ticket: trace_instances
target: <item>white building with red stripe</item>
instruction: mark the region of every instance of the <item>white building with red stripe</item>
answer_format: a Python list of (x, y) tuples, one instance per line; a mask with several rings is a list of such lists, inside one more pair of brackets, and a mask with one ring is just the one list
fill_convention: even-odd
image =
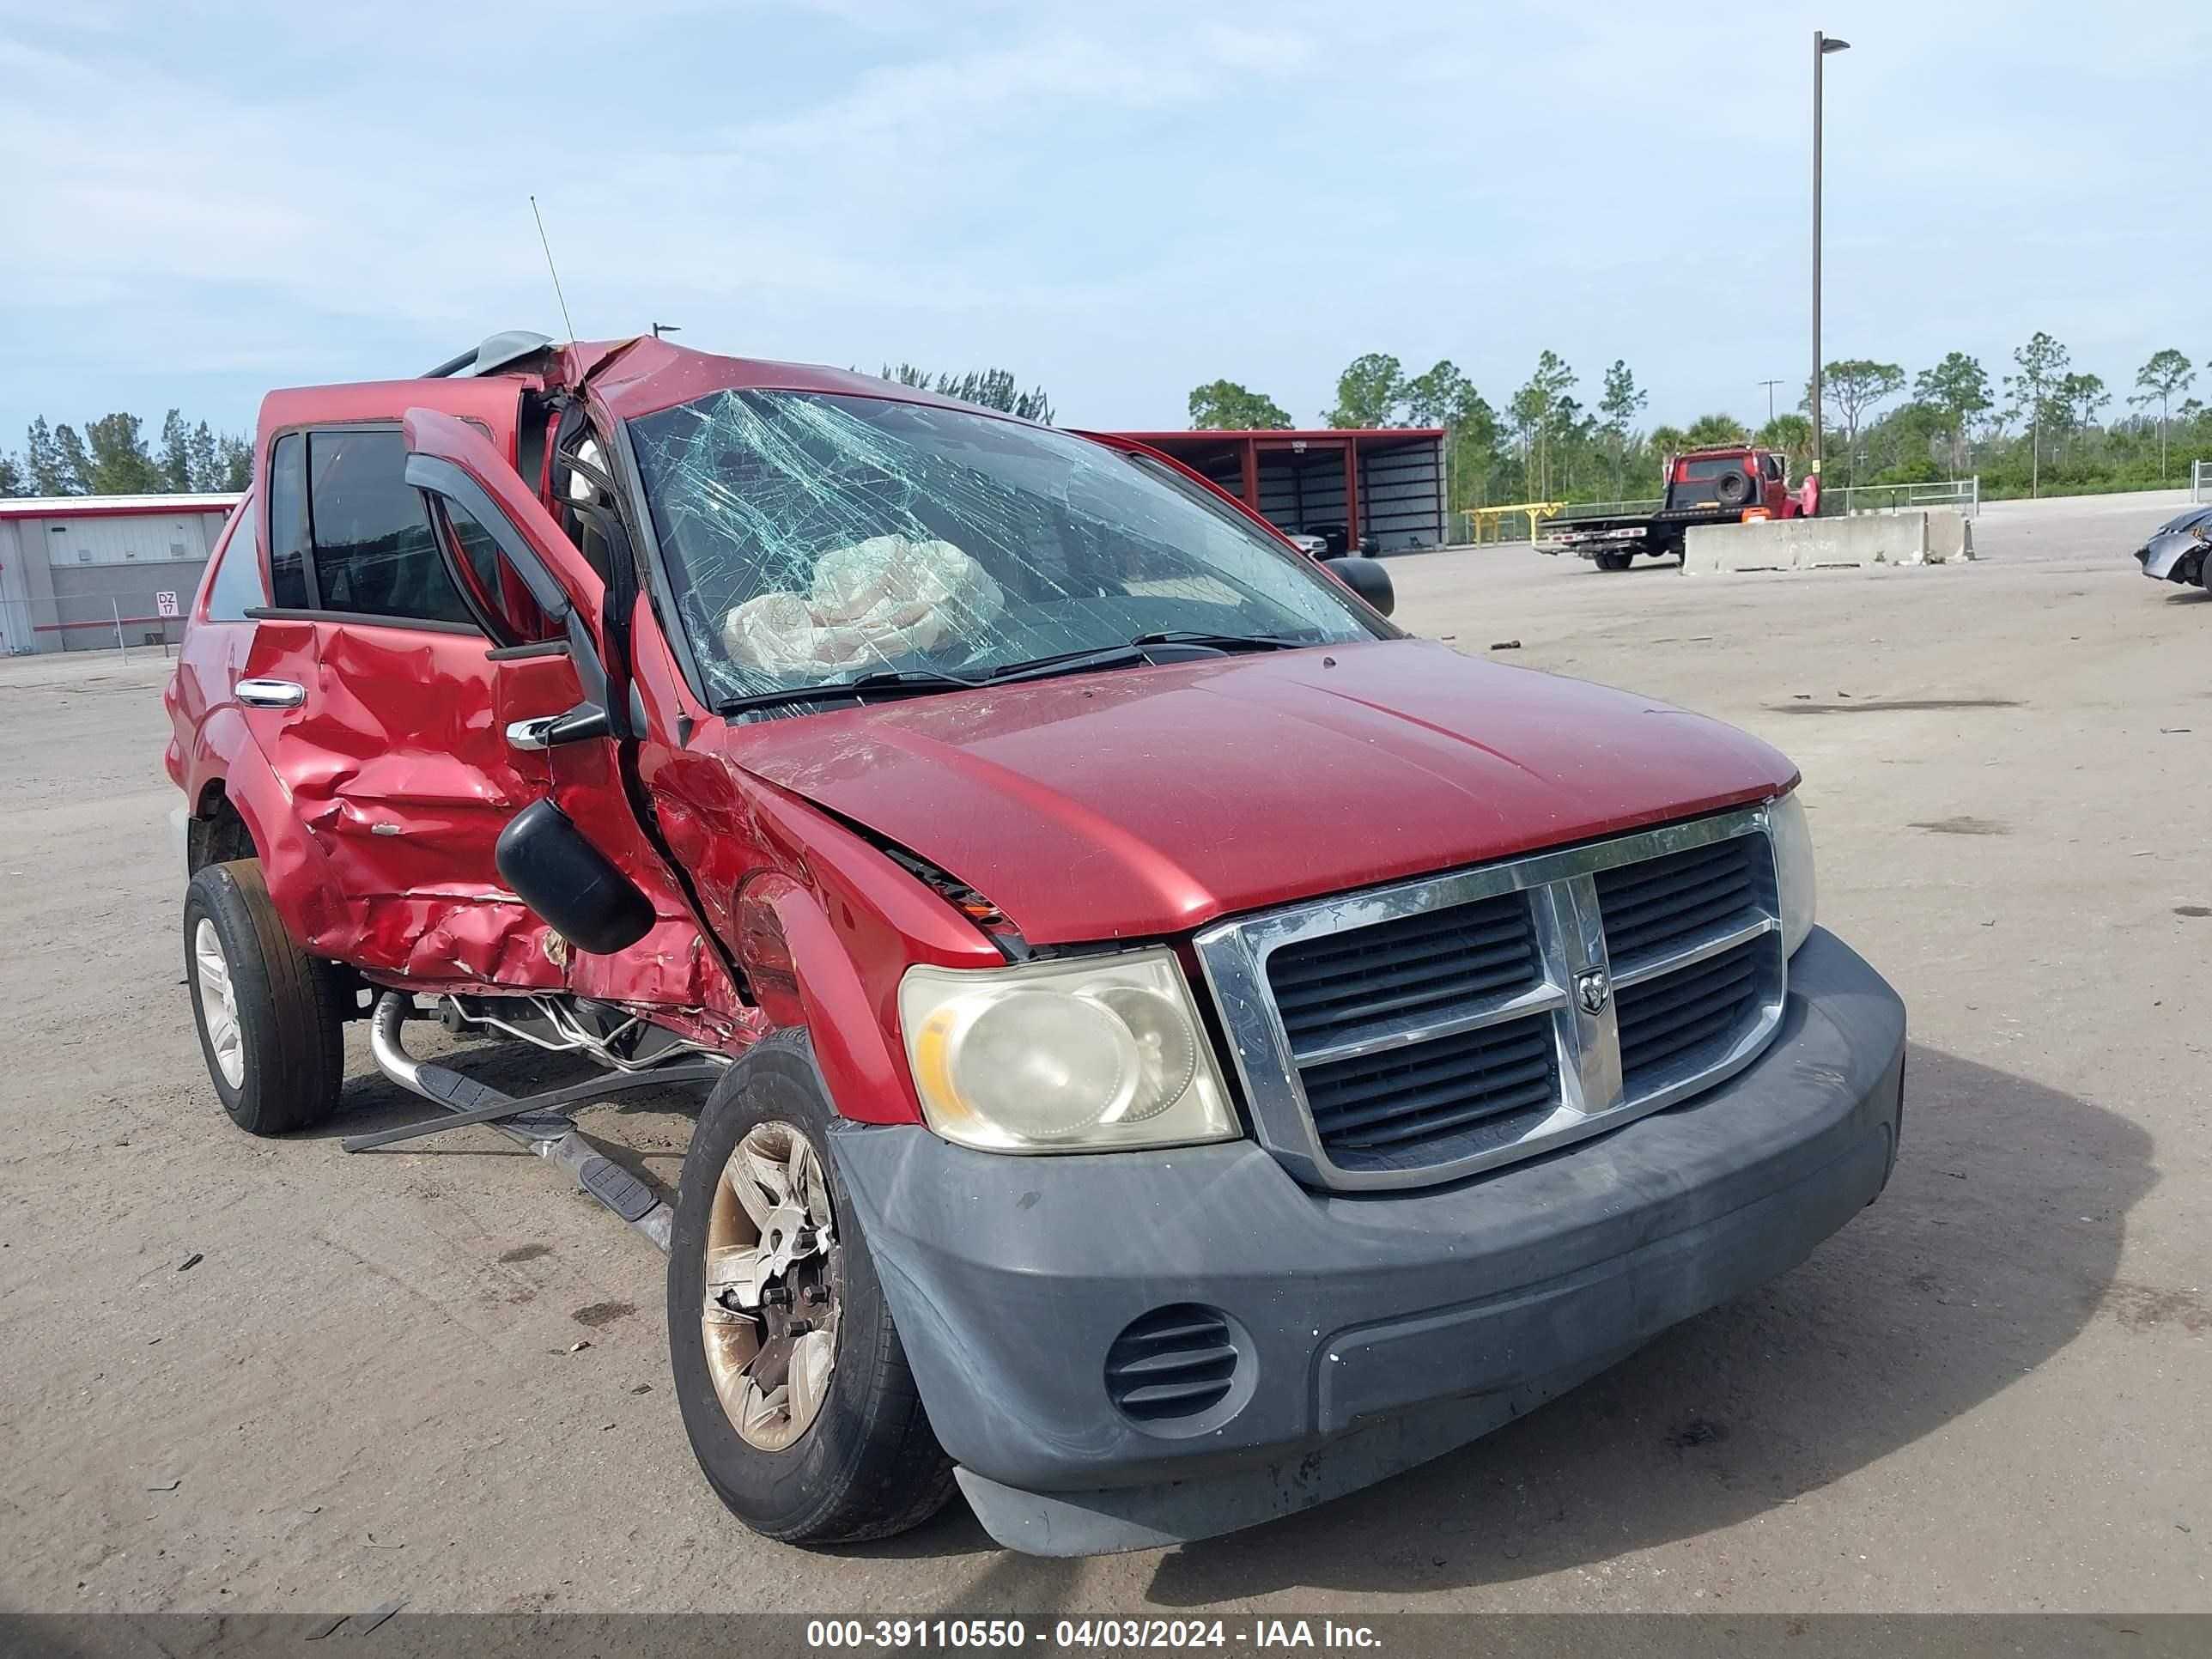
[(0, 498), (0, 652), (12, 654), (70, 649), (114, 649), (119, 641), (129, 646), (174, 641), (223, 523), (240, 498), (235, 494), (175, 494), (150, 495)]

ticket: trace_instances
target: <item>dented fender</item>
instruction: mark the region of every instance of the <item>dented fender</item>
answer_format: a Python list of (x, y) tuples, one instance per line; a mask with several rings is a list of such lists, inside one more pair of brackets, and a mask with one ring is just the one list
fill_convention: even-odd
[(708, 917), (739, 962), (753, 1005), (767, 1024), (808, 1029), (833, 1097), (844, 1115), (867, 1122), (918, 1123), (921, 1116), (904, 1061), (896, 1008), (898, 984), (908, 964), (924, 962), (951, 967), (1000, 965), (1005, 958), (974, 924), (891, 860), (878, 846), (799, 797), (741, 771), (733, 754), (752, 734), (717, 724), (701, 729), (687, 748), (663, 751), (647, 780), (657, 817), (674, 855), (687, 868)]

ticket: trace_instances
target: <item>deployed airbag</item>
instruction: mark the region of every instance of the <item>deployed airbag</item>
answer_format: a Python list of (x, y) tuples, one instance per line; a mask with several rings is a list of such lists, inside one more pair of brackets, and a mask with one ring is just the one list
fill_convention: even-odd
[(996, 617), (1004, 607), (1003, 592), (976, 561), (948, 542), (886, 533), (832, 550), (819, 559), (807, 594), (782, 591), (761, 594), (729, 610), (723, 623), (723, 644), (734, 661), (767, 672), (785, 675), (858, 665), (932, 649), (957, 629), (971, 629)]

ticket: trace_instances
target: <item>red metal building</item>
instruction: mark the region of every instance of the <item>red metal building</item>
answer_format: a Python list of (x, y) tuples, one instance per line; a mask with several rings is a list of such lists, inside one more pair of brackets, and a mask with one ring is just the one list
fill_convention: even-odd
[(1326, 534), (1330, 526), (1353, 526), (1382, 553), (1438, 546), (1447, 540), (1444, 428), (1418, 428), (1127, 432), (1116, 434), (1158, 450), (1203, 474), (1285, 531)]

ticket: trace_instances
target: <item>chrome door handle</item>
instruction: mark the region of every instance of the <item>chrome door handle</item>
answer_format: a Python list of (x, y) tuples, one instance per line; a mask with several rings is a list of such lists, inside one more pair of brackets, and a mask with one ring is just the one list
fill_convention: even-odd
[(513, 721), (507, 726), (505, 734), (508, 745), (516, 750), (536, 751), (548, 748), (548, 733), (557, 720), (558, 716), (545, 716)]
[(305, 688), (297, 683), (271, 678), (248, 678), (236, 683), (234, 695), (238, 702), (247, 706), (260, 708), (294, 708), (303, 705), (307, 695)]

